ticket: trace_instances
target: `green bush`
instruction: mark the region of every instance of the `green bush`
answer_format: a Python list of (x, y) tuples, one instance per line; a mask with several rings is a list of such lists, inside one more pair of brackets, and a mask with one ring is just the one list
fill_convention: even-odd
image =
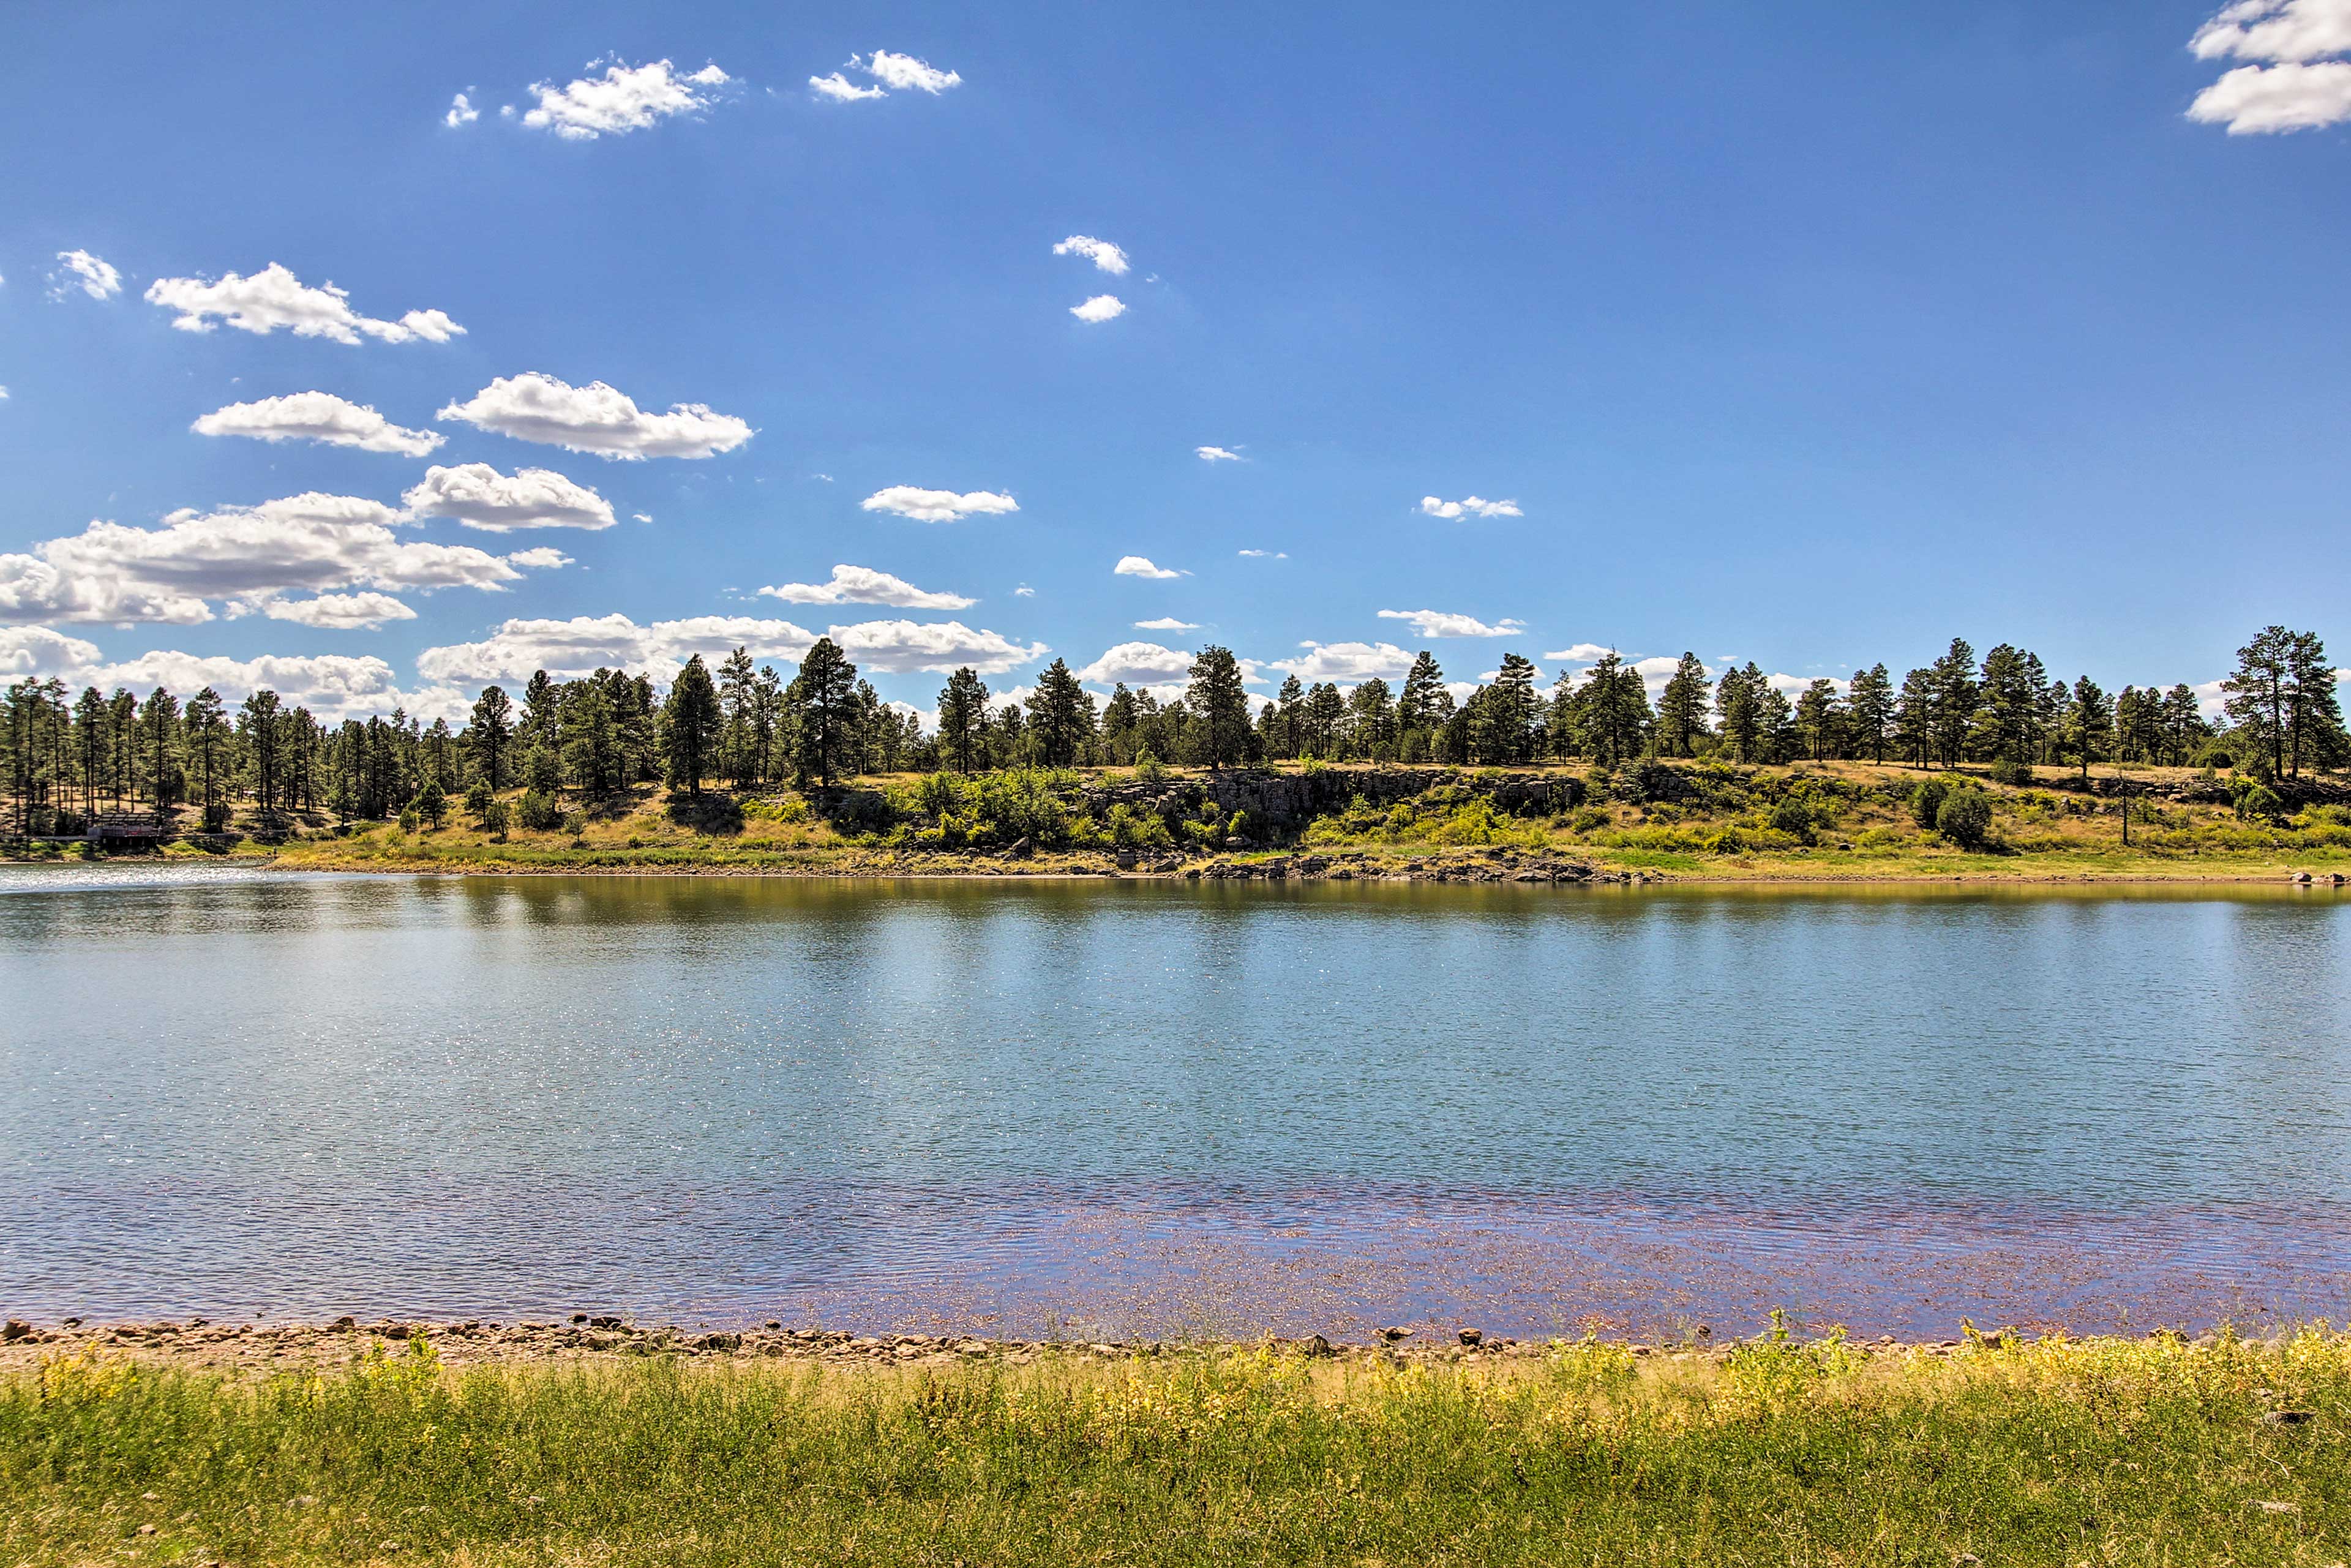
[(1783, 799), (1771, 810), (1769, 825), (1776, 831), (1788, 834), (1803, 843), (1813, 842), (1813, 815), (1802, 802), (1793, 799)]
[(1126, 803), (1118, 803), (1110, 810), (1104, 831), (1111, 843), (1121, 849), (1165, 849), (1173, 847), (1173, 839), (1165, 823), (1157, 814), (1137, 809)]
[(1931, 829), (1938, 827), (1940, 810), (1950, 791), (1949, 782), (1936, 777), (1923, 781), (1911, 791), (1909, 805), (1914, 819), (1920, 827)]
[(528, 831), (550, 831), (562, 825), (563, 813), (553, 794), (548, 790), (534, 788), (525, 791), (519, 800), (516, 815), (520, 826)]
[(1965, 788), (1949, 790), (1938, 810), (1935, 824), (1937, 831), (1960, 847), (1970, 850), (1980, 849), (1989, 840), (1992, 813), (1990, 797), (1980, 789)]
[(2005, 786), (2019, 787), (2030, 785), (2032, 781), (2032, 768), (2026, 764), (2014, 758), (2003, 758), (1994, 762), (1990, 770), (1990, 778), (1995, 782)]

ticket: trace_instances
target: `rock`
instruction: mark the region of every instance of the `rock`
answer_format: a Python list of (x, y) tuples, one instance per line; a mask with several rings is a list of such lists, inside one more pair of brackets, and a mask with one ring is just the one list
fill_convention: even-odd
[(622, 1329), (625, 1326), (624, 1320), (617, 1315), (604, 1315), (589, 1318), (589, 1326), (599, 1329), (611, 1330)]
[(411, 1326), (403, 1322), (385, 1322), (378, 1326), (376, 1331), (382, 1338), (397, 1341), (403, 1341), (410, 1337)]
[(1402, 1326), (1381, 1327), (1376, 1331), (1379, 1338), (1384, 1343), (1392, 1344), (1413, 1336), (1415, 1331)]
[(350, 1332), (357, 1329), (357, 1322), (354, 1316), (348, 1314), (336, 1318), (329, 1326), (330, 1330), (338, 1332)]
[(1314, 1333), (1301, 1343), (1301, 1351), (1310, 1358), (1330, 1357), (1335, 1354), (1331, 1342), (1321, 1333)]
[(1473, 1348), (1479, 1346), (1483, 1340), (1482, 1331), (1473, 1328), (1465, 1328), (1459, 1332), (1458, 1338), (1461, 1345)]
[(1004, 852), (1007, 858), (1020, 859), (1029, 857), (1033, 852), (1033, 847), (1029, 839), (1025, 836), (1018, 840)]
[(2303, 1409), (2288, 1408), (2267, 1413), (2261, 1419), (2261, 1424), (2267, 1426), (2290, 1427), (2304, 1425), (2315, 1420), (2315, 1411)]
[(742, 1346), (742, 1336), (736, 1333), (713, 1333), (703, 1335), (698, 1343), (701, 1349), (711, 1352), (737, 1352)]
[(22, 1321), (11, 1318), (5, 1321), (5, 1325), (0, 1325), (0, 1341), (14, 1342), (29, 1336), (33, 1332), (32, 1325)]
[(2290, 880), (2298, 884), (2309, 884), (2313, 879), (2311, 873), (2307, 872), (2300, 872), (2294, 874)]

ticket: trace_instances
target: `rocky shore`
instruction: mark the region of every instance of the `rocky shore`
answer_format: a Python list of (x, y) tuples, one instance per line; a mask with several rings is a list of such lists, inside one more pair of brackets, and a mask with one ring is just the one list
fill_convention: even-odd
[[(930, 1367), (988, 1362), (1020, 1364), (1054, 1357), (1113, 1361), (1259, 1347), (1332, 1363), (1496, 1363), (1542, 1356), (1561, 1342), (1487, 1336), (1475, 1328), (1440, 1331), (1385, 1328), (1369, 1343), (1336, 1343), (1322, 1335), (1222, 1343), (996, 1340), (969, 1334), (858, 1333), (766, 1323), (755, 1327), (715, 1331), (637, 1323), (619, 1316), (580, 1314), (563, 1322), (380, 1320), (363, 1324), (349, 1315), (322, 1325), (211, 1322), (205, 1318), (97, 1325), (71, 1318), (47, 1326), (10, 1318), (0, 1330), (0, 1374), (32, 1369), (53, 1356), (96, 1354), (183, 1368), (266, 1373), (344, 1365), (371, 1354), (403, 1353), (413, 1340), (426, 1339), (442, 1363), (456, 1365), (655, 1356), (734, 1360), (778, 1358), (839, 1364)], [(1702, 1328), (1692, 1340), (1676, 1344), (1626, 1343), (1634, 1358), (1719, 1360), (1732, 1353)], [(1964, 1341), (1903, 1343), (1888, 1336), (1854, 1345), (1864, 1354), (1949, 1355), (1967, 1347)], [(1992, 1343), (2017, 1343), (2012, 1332)]]

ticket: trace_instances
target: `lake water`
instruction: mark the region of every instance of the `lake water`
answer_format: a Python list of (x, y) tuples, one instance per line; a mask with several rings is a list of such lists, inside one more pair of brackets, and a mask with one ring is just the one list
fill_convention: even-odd
[(29, 1316), (533, 1316), (582, 1310), (715, 1324), (762, 1320), (1123, 1335), (1319, 1331), (1353, 1338), (1392, 1321), (1508, 1333), (1750, 1332), (1774, 1304), (1866, 1333), (1949, 1336), (1959, 1320), (2084, 1329), (2351, 1314), (2351, 900), (2325, 890), (2111, 894), (984, 882), (894, 883), (701, 878), (368, 878), (105, 869), (0, 873), (0, 1309)]

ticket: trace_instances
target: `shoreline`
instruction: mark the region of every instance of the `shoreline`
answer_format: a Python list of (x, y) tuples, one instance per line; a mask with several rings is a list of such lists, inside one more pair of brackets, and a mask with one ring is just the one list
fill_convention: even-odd
[(854, 866), (819, 868), (712, 863), (707, 865), (580, 863), (455, 864), (426, 859), (402, 862), (318, 860), (287, 865), (280, 855), (168, 857), (127, 855), (83, 859), (0, 857), (0, 869), (236, 867), (298, 874), (508, 878), (568, 877), (767, 880), (820, 882), (1090, 883), (1120, 882), (1174, 883), (1202, 881), (1313, 884), (1351, 881), (1384, 885), (1544, 885), (1561, 888), (1634, 887), (1786, 888), (1985, 886), (2278, 886), (2331, 893), (2351, 885), (2351, 873), (2273, 866), (2241, 870), (2105, 869), (1929, 872), (1909, 870), (1802, 872), (1775, 869), (1752, 874), (1596, 866), (1589, 875), (1532, 878), (1502, 874), (1415, 874), (1406, 871), (1372, 870), (1343, 877), (1290, 873), (1259, 873), (1242, 862), (1228, 872), (1213, 874), (1205, 864), (1172, 872), (1107, 867), (970, 868)]
[[(118, 1358), (178, 1369), (267, 1374), (329, 1369), (427, 1344), (441, 1363), (458, 1367), (639, 1361), (653, 1356), (740, 1364), (779, 1360), (834, 1366), (934, 1368), (944, 1365), (1025, 1364), (1050, 1359), (1116, 1362), (1264, 1352), (1337, 1364), (1499, 1365), (1538, 1360), (1568, 1346), (1605, 1346), (1643, 1361), (1717, 1363), (1771, 1336), (1716, 1341), (1707, 1330), (1671, 1343), (1589, 1335), (1582, 1339), (1489, 1337), (1474, 1328), (1398, 1327), (1381, 1330), (1368, 1342), (1323, 1336), (1180, 1340), (993, 1339), (972, 1333), (865, 1333), (766, 1323), (724, 1328), (642, 1324), (620, 1316), (577, 1314), (569, 1322), (391, 1319), (361, 1323), (348, 1316), (327, 1322), (217, 1322), (204, 1317), (94, 1325), (71, 1318), (46, 1326), (9, 1318), (0, 1336), (0, 1376), (31, 1371), (57, 1358)], [(2213, 1333), (2189, 1337), (2161, 1328), (2146, 1334), (2032, 1335), (2006, 1327), (1945, 1340), (1899, 1340), (1891, 1334), (1842, 1343), (1859, 1355), (1937, 1358), (2050, 1341), (2108, 1343), (2218, 1343)]]

